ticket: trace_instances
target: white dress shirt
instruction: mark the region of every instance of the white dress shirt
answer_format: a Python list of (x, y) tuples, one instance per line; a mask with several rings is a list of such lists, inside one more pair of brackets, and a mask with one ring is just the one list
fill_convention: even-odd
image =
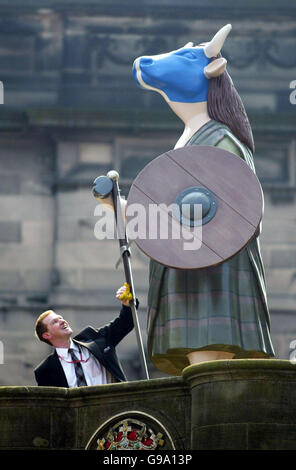
[[(80, 345), (79, 346), (71, 340), (70, 348), (74, 350), (78, 361), (80, 357), (79, 347), (81, 351), (82, 360), (88, 362), (80, 362), (86, 379), (87, 385), (100, 385), (110, 383), (112, 382), (112, 378), (110, 373), (103, 367), (93, 354), (89, 353), (88, 349)], [(67, 348), (56, 348), (57, 353), (61, 364), (65, 373), (69, 388), (77, 387), (77, 380), (75, 372), (75, 368), (70, 354)]]

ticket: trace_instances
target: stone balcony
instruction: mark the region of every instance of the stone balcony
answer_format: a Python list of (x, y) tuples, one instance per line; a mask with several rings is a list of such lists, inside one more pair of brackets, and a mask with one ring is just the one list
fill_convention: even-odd
[(246, 360), (214, 361), (187, 367), (181, 377), (137, 381), (93, 387), (87, 387), (71, 389), (44, 387), (0, 387), (0, 450), (31, 450), (35, 449), (60, 450), (105, 449), (109, 446), (117, 447), (145, 446), (149, 449), (164, 450), (215, 450), (220, 449), (259, 450), (287, 450), (296, 448), (296, 364), (290, 361), (250, 359)]

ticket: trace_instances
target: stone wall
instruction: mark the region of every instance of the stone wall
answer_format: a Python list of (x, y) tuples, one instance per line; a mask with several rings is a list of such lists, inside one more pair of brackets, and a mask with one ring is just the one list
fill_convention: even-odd
[[(291, 450), (296, 448), (295, 402), (295, 365), (289, 361), (248, 359), (248, 360), (216, 361), (188, 367), (183, 371), (183, 376), (108, 385), (70, 389), (47, 387), (0, 387), (0, 450), (59, 450), (106, 449), (108, 440), (115, 447), (120, 445), (123, 450), (125, 444), (120, 432), (124, 433), (124, 420), (127, 433), (126, 445), (134, 445), (137, 441), (128, 438), (129, 433), (138, 430), (138, 436), (145, 425), (147, 437), (158, 437), (157, 450), (274, 450)], [(117, 444), (110, 439), (110, 433), (117, 438)], [(139, 445), (145, 439), (138, 438)]]

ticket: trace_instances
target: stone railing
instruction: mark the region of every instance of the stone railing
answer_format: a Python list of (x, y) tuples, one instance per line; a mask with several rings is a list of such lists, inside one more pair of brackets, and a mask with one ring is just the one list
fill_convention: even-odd
[(248, 359), (248, 360), (215, 361), (187, 367), (181, 377), (168, 378), (72, 389), (43, 387), (0, 387), (0, 449), (50, 449), (54, 450), (85, 449), (140, 449), (175, 450), (214, 449), (296, 449), (296, 365), (289, 361)]

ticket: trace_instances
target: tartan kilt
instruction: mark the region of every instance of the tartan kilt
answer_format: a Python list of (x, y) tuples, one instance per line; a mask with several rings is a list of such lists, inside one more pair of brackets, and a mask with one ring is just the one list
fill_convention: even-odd
[[(189, 363), (186, 356), (190, 352), (200, 350), (224, 351), (236, 354), (234, 358), (253, 357), (267, 357), (274, 356), (269, 330), (269, 321), (246, 247), (242, 252), (230, 260), (212, 268), (193, 270), (186, 270), (168, 269), (153, 261), (150, 262), (150, 295), (148, 301), (149, 307), (148, 350), (151, 360), (158, 369), (170, 374), (179, 375)], [(249, 248), (256, 253), (255, 240)], [(159, 299), (151, 293), (161, 292)]]

